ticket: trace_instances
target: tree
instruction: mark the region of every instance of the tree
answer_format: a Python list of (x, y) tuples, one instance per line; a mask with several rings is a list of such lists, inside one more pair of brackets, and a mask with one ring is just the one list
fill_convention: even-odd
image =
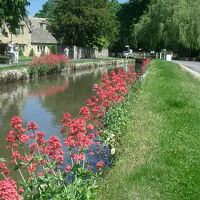
[(112, 46), (112, 51), (117, 51), (119, 52), (124, 50), (125, 46), (125, 45), (129, 45), (132, 47), (134, 47), (135, 46), (132, 34), (132, 29), (134, 24), (138, 22), (140, 18), (143, 14), (147, 8), (150, 2), (150, 0), (129, 0), (131, 1), (121, 4), (120, 6), (117, 13), (116, 13), (118, 20), (120, 23), (120, 30), (119, 34), (118, 39)]
[(161, 50), (159, 49), (165, 48), (173, 50), (179, 50), (181, 49), (193, 51), (200, 49), (200, 17), (199, 13), (200, 7), (198, 0), (192, 0), (194, 1), (186, 0), (153, 0), (148, 10), (141, 18), (139, 22), (134, 25), (133, 33), (136, 41), (138, 45), (143, 47), (156, 49)]
[(84, 47), (90, 46), (91, 47), (96, 46), (100, 49), (107, 45), (115, 39), (117, 32), (117, 21), (115, 16), (111, 10), (110, 0), (58, 0), (54, 1), (53, 10), (51, 14), (50, 23), (49, 27), (57, 39), (58, 39), (63, 43), (69, 45), (74, 45)]
[(42, 9), (38, 11), (35, 15), (35, 17), (45, 18), (49, 18), (51, 14), (51, 12), (53, 8), (53, 0), (48, 0), (42, 7)]
[(32, 48), (29, 54), (29, 57), (34, 57), (35, 55), (34, 49)]
[(54, 45), (50, 45), (49, 48), (51, 53), (54, 54), (58, 54), (58, 52), (57, 45), (53, 44)]
[(19, 56), (24, 56), (22, 48), (20, 48), (19, 51)]
[(0, 0), (0, 25), (5, 24), (9, 27), (9, 31), (10, 31), (15, 34), (16, 28), (18, 28), (20, 21), (22, 21), (26, 15), (27, 14), (26, 9), (26, 5), (27, 7), (30, 3), (27, 1), (29, 0)]

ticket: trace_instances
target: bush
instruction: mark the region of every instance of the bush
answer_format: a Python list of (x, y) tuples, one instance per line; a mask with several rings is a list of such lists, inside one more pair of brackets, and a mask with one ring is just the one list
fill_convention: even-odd
[(58, 50), (56, 45), (54, 44), (52, 45), (50, 45), (49, 48), (51, 53), (54, 54), (58, 54)]
[(4, 64), (9, 63), (9, 56), (1, 56), (0, 54), (0, 64)]
[(29, 57), (34, 57), (35, 55), (35, 51), (34, 53), (33, 47), (30, 52)]
[(19, 52), (19, 56), (24, 56), (23, 51), (20, 47)]
[(31, 77), (39, 75), (42, 75), (55, 73), (62, 70), (66, 65), (68, 63), (69, 59), (66, 58), (62, 55), (46, 54), (48, 55), (46, 55), (39, 57), (34, 57), (30, 64), (30, 70), (29, 72)]

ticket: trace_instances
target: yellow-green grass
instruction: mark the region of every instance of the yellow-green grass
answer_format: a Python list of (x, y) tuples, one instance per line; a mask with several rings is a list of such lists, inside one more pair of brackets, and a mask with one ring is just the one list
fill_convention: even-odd
[(98, 195), (98, 199), (105, 200), (195, 200), (200, 199), (200, 81), (177, 65), (172, 63), (158, 60), (153, 60), (144, 81), (136, 98), (130, 98), (132, 105), (130, 109), (132, 116), (128, 124), (127, 130), (122, 139), (122, 152), (117, 163), (105, 176), (105, 180)]

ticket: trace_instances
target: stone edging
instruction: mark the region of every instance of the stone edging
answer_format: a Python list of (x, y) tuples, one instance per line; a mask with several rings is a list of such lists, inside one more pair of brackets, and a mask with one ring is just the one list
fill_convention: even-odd
[(103, 61), (95, 62), (79, 63), (70, 63), (66, 66), (68, 67), (64, 69), (67, 70), (75, 70), (73, 71), (78, 70), (85, 69), (89, 68), (98, 67), (109, 65), (114, 65), (128, 63), (128, 60), (122, 59), (118, 59), (120, 60), (111, 60)]
[[(76, 64), (70, 63), (61, 71), (76, 70), (80, 70), (90, 68), (103, 66), (110, 65), (114, 65), (128, 63), (128, 60), (122, 59), (118, 59), (120, 60), (111, 60), (95, 62), (79, 63), (74, 63)], [(19, 69), (14, 69), (10, 70), (0, 71), (0, 83), (7, 83), (16, 81), (21, 80), (25, 80), (30, 79), (29, 73), (27, 68), (23, 68)]]

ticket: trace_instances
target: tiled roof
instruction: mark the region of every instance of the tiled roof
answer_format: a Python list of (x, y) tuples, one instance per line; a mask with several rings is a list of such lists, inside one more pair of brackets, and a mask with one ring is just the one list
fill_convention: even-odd
[(57, 42), (55, 38), (46, 30), (45, 30), (42, 28), (35, 28), (37, 29), (33, 29), (31, 35), (31, 43), (46, 44), (57, 44)]

